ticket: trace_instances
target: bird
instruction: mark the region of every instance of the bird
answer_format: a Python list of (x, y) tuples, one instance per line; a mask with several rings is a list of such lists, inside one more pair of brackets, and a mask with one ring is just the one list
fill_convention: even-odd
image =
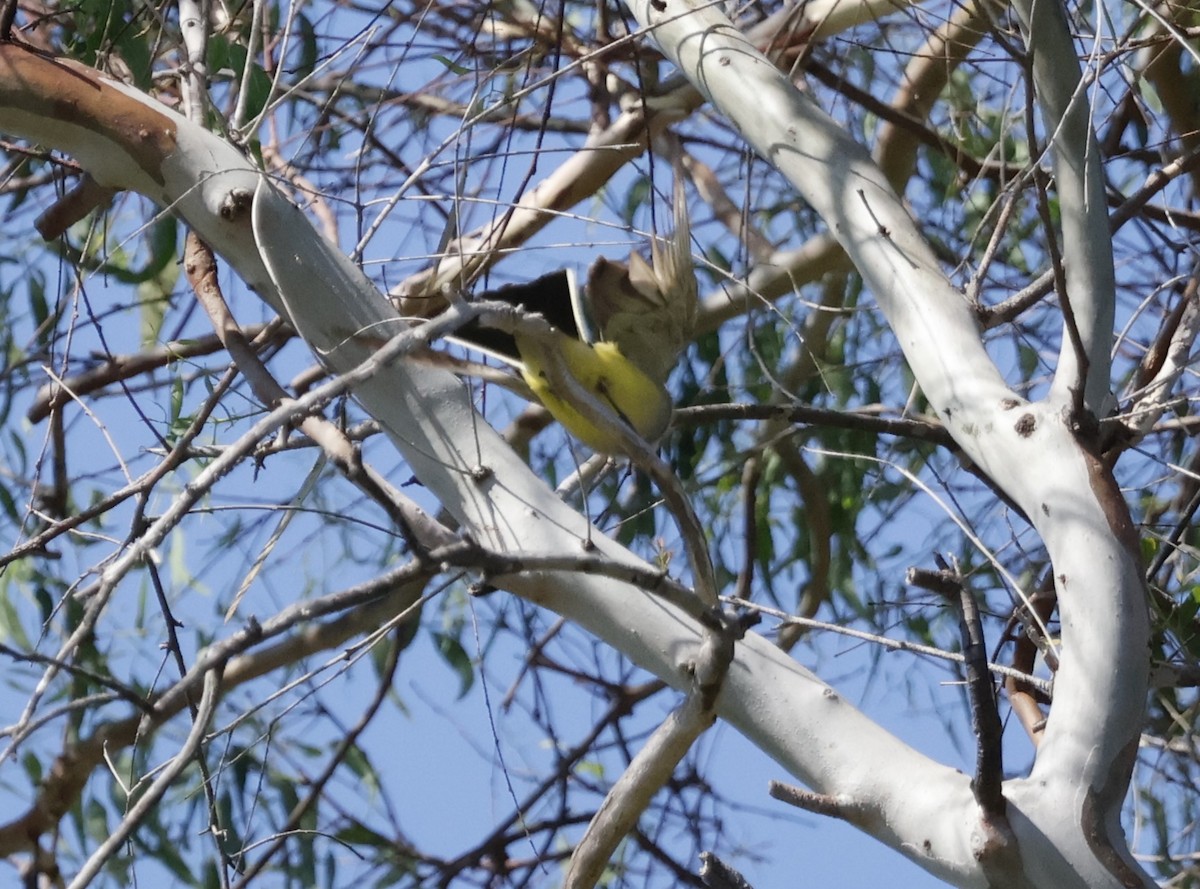
[(651, 260), (648, 264), (640, 253), (633, 252), (627, 265), (599, 257), (589, 269), (587, 292), (594, 322), (602, 340), (613, 343), (654, 381), (664, 383), (686, 345), (691, 341), (696, 322), (698, 303), (697, 287), (690, 247), (690, 228), (682, 177), (676, 176), (673, 200), (673, 232), (668, 237), (651, 241)]
[(557, 381), (560, 367), (647, 443), (656, 444), (669, 426), (674, 403), (664, 384), (695, 329), (697, 288), (690, 250), (690, 228), (682, 182), (677, 177), (673, 200), (674, 230), (665, 238), (652, 241), (650, 262), (634, 251), (627, 264), (600, 258), (589, 269), (586, 291), (581, 294), (570, 269), (552, 272), (529, 282), (514, 284), (480, 294), (478, 298), (502, 302), (540, 315), (550, 324), (550, 334), (512, 333), (471, 322), (461, 328), (452, 339), (472, 348), (478, 348), (515, 367), (538, 400), (576, 438), (600, 454), (616, 455), (627, 452), (621, 432), (601, 422)]

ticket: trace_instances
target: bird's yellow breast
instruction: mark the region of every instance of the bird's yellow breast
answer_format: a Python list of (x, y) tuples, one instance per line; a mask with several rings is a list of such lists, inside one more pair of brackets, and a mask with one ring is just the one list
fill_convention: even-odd
[(648, 442), (656, 442), (665, 431), (670, 421), (672, 405), (669, 393), (624, 356), (614, 344), (605, 342), (590, 345), (577, 339), (558, 334), (549, 339), (517, 336), (517, 344), (523, 364), (522, 373), (526, 382), (552, 415), (578, 439), (598, 452), (612, 454), (623, 452), (620, 435), (594, 422), (554, 388), (546, 368), (546, 349), (554, 349), (565, 367), (580, 385), (610, 409)]

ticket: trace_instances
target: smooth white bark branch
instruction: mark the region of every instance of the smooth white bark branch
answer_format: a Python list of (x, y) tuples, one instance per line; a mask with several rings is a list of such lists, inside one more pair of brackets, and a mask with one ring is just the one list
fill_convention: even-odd
[(633, 828), (656, 794), (669, 780), (676, 767), (702, 733), (714, 722), (713, 714), (702, 706), (699, 695), (693, 694), (687, 697), (656, 729), (609, 791), (572, 856), (563, 883), (563, 889), (590, 889), (595, 886), (620, 842)]
[[(927, 839), (941, 857), (961, 865), (971, 854), (959, 821), (933, 823), (933, 814), (953, 805), (957, 793), (966, 813), (975, 806), (964, 776), (935, 764), (900, 742), (842, 700), (821, 681), (759, 637), (751, 635), (737, 645), (737, 656), (717, 711), (813, 787), (864, 798), (873, 817), (869, 830), (899, 848), (918, 847)], [(588, 530), (583, 518), (563, 504), (472, 410), (461, 383), (443, 371), (406, 364), (369, 378), (354, 391), (405, 454), (417, 475), (473, 533), (496, 549), (548, 553), (575, 552)], [(386, 336), (396, 323), (390, 306), (352, 263), (305, 224), (303, 214), (271, 189), (263, 189), (255, 201), (255, 230), (264, 234), (263, 253), (298, 329), (331, 367), (346, 371), (371, 358), (376, 348), (357, 331)], [(684, 689), (689, 683), (687, 669), (702, 638), (701, 628), (669, 605), (625, 584), (587, 575), (537, 572), (505, 579), (505, 587), (578, 622), (655, 674)], [(592, 528), (591, 539), (603, 556), (619, 561), (632, 558), (628, 552)], [(916, 786), (941, 786), (950, 795), (916, 800), (908, 792)], [(892, 827), (902, 820), (920, 824), (920, 841), (905, 838)]]
[[(874, 291), (931, 402), (968, 453), (1009, 490), (1042, 532), (1058, 575), (1065, 652), (1046, 741), (1031, 780), (1005, 786), (1019, 807), (1015, 821), (1031, 879), (1045, 870), (1063, 886), (1105, 886), (1140, 879), (1114, 826), (1125, 787), (1121, 765), (1136, 732), (1144, 696), (1147, 630), (1136, 554), (1119, 525), (1129, 519), (1114, 484), (1087, 462), (1056, 407), (1027, 405), (1012, 396), (982, 347), (967, 302), (949, 283), (880, 172), (855, 145), (710, 8), (676, 19), (682, 0), (669, 0), (660, 40), (766, 155), (776, 161), (827, 221)], [(141, 190), (183, 216), (266, 299), (282, 308), (332, 371), (347, 372), (369, 362), (400, 326), (391, 306), (350, 261), (328, 242), (231, 147), (147, 99), (80, 70), (110, 102), (126, 97), (124, 129), (104, 128), (106, 105), (91, 108), (95, 127), (79, 124), (79, 109), (39, 108), (32, 82), (61, 73), (54, 62), (0, 45), (0, 129), (74, 151), (104, 185)], [(851, 801), (858, 826), (957, 885), (982, 886), (986, 879), (975, 856), (978, 813), (965, 775), (932, 762), (885, 731), (760, 637), (740, 641), (717, 711), (812, 789)], [(381, 423), (421, 479), (477, 538), (498, 549), (569, 555), (589, 538), (607, 559), (634, 559), (556, 498), (472, 409), (468, 392), (447, 373), (400, 364), (376, 371), (357, 387), (354, 394)], [(683, 612), (627, 584), (577, 573), (543, 572), (507, 578), (506, 587), (579, 623), (647, 669), (682, 689), (703, 633)], [(638, 17), (660, 16), (636, 2)], [(27, 80), (13, 86), (14, 64)]]
[[(903, 205), (867, 151), (795, 87), (714, 6), (691, 0), (673, 0), (659, 13), (648, 0), (629, 3), (634, 15), (652, 31), (663, 50), (736, 125), (748, 142), (782, 171), (811, 206), (820, 214), (861, 273), (892, 326), (925, 393), (952, 431), (978, 430), (1012, 394), (982, 346), (974, 316), (964, 296), (948, 283), (930, 247), (920, 238)], [(962, 444), (978, 462), (986, 456), (962, 434)]]
[[(691, 0), (629, 0), (630, 9), (668, 55), (739, 128), (748, 141), (779, 168), (826, 222), (864, 278), (888, 320), (921, 387), (959, 444), (1022, 508), (1045, 540), (1057, 581), (1064, 651), (1056, 683), (1055, 702), (1031, 782), (1013, 786), (1023, 806), (1014, 824), (1031, 860), (1033, 850), (1050, 838), (1062, 867), (1050, 867), (1058, 886), (1132, 885), (1149, 879), (1131, 860), (1119, 829), (1119, 812), (1128, 778), (1129, 750), (1136, 744), (1147, 688), (1149, 626), (1137, 548), (1127, 509), (1110, 474), (1076, 441), (1060, 398), (1032, 406), (1010, 392), (987, 355), (965, 299), (950, 284), (896, 195), (862, 148), (758, 54), (714, 6)], [(1042, 791), (1026, 799), (1031, 785)]]
[[(137, 190), (167, 206), (196, 228), (259, 294), (285, 312), (331, 369), (346, 372), (369, 360), (400, 326), (393, 308), (348, 259), (313, 230), (302, 213), (267, 185), (250, 201), (260, 177), (237, 150), (165, 108), (80, 67), (66, 82), (98, 93), (98, 103), (81, 115), (78, 105), (56, 118), (54, 106), (37, 114), (38, 94), (64, 90), (59, 64), (13, 47), (0, 47), (0, 130), (70, 151), (108, 186)], [(969, 886), (976, 871), (962, 825), (970, 820), (973, 802), (965, 776), (926, 758), (891, 735), (766, 641), (752, 634), (740, 642), (717, 711), (797, 777), (819, 790), (863, 800), (863, 828), (948, 879)], [(410, 364), (387, 367), (360, 384), (354, 393), (381, 422), (417, 474), (474, 536), (495, 548), (558, 555), (578, 552), (582, 541), (591, 540), (605, 558), (633, 561), (632, 554), (592, 528), (550, 491), (471, 408), (469, 391), (447, 373)], [(703, 638), (699, 625), (676, 608), (628, 584), (570, 572), (537, 572), (506, 579), (508, 588), (579, 623), (649, 671), (684, 689), (689, 686), (688, 666)], [(136, 130), (106, 133), (100, 124), (115, 101)], [(139, 132), (164, 134), (158, 153), (136, 150)], [(138, 104), (119, 105), (121, 95)]]
[[(1101, 418), (1111, 406), (1111, 353), (1115, 312), (1115, 280), (1103, 167), (1091, 120), (1091, 109), (1061, 0), (1015, 0), (1014, 7), (1023, 23), (1031, 60), (1036, 96), (1051, 140), (1055, 187), (1061, 211), (1062, 249), (1069, 307), (1079, 331), (1087, 364), (1083, 403)], [(1053, 386), (1054, 397), (1069, 404), (1069, 390), (1080, 383), (1080, 362), (1065, 325)]]
[[(651, 142), (671, 124), (683, 119), (703, 104), (703, 98), (691, 83), (681, 82), (645, 103), (624, 110), (608, 127), (589, 136), (585, 145), (519, 198), (513, 208), (495, 221), (452, 242), (435, 268), (414, 275), (394, 289), (404, 311), (419, 314), (428, 303), (428, 296), (444, 283), (459, 283), (466, 271), (477, 272), (516, 250), (560, 214), (600, 191), (618, 171), (644, 152)], [(896, 0), (794, 0), (752, 28), (747, 39), (762, 45), (780, 38), (784, 43), (793, 38), (807, 42), (822, 40), (860, 24), (884, 17), (907, 5)], [(538, 26), (545, 20), (536, 15), (529, 23)], [(414, 295), (416, 299), (406, 305), (403, 300)]]

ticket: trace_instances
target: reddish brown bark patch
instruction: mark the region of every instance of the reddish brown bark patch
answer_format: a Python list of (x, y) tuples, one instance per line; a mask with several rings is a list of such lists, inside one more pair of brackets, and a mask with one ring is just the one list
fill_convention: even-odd
[(144, 172), (159, 184), (163, 184), (162, 161), (176, 150), (176, 123), (171, 117), (121, 91), (96, 71), (71, 61), (44, 56), (12, 43), (0, 43), (0, 103), (40, 117), (87, 128), (120, 146)]

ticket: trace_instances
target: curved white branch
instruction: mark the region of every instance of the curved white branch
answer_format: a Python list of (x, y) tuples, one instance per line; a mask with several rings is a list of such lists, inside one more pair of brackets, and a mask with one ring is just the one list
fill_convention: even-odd
[[(1031, 781), (1011, 784), (1021, 806), (1013, 822), (1031, 885), (1076, 886), (1150, 885), (1150, 879), (1131, 859), (1119, 827), (1119, 814), (1139, 733), (1147, 688), (1149, 624), (1137, 545), (1127, 509), (1111, 473), (1076, 440), (1060, 397), (1032, 406), (1009, 391), (986, 352), (964, 297), (950, 284), (912, 219), (864, 149), (761, 56), (713, 5), (691, 0), (628, 0), (632, 12), (668, 55), (762, 155), (773, 162), (824, 220), (864, 278), (888, 320), (923, 391), (959, 444), (1018, 503), (1041, 534), (1053, 563), (1060, 606), (1063, 648), (1052, 711)], [(1047, 841), (1054, 854), (1033, 853)], [(905, 819), (905, 828), (919, 833), (921, 827)]]
[[(556, 555), (576, 553), (589, 540), (605, 559), (643, 564), (558, 499), (473, 410), (469, 393), (447, 372), (410, 363), (379, 366), (374, 357), (403, 326), (391, 305), (346, 256), (316, 233), (302, 213), (268, 185), (236, 149), (145, 97), (78, 67), (64, 80), (57, 63), (12, 46), (0, 46), (0, 121), (7, 132), (69, 149), (109, 187), (136, 189), (170, 208), (198, 230), (258, 294), (283, 310), (330, 369), (342, 373), (371, 369), (356, 379), (355, 395), (379, 421), (420, 479), (478, 540), (497, 550)], [(752, 634), (737, 644), (735, 659), (716, 705), (717, 712), (798, 778), (826, 793), (862, 800), (862, 828), (947, 879), (965, 885), (979, 876), (965, 824), (972, 823), (974, 804), (966, 777), (906, 746), (765, 640)], [(690, 685), (688, 667), (703, 640), (703, 628), (681, 610), (629, 584), (579, 573), (546, 571), (504, 578), (505, 587), (582, 625), (647, 670), (684, 690)], [(96, 93), (95, 103), (69, 121), (56, 119), (45, 96), (73, 88)], [(105, 130), (104, 121), (116, 102), (132, 129)], [(162, 134), (158, 153), (138, 149), (141, 132)]]
[[(1091, 121), (1091, 110), (1062, 4), (1057, 0), (1018, 0), (1013, 4), (1025, 27), (1038, 103), (1051, 138), (1055, 186), (1061, 209), (1062, 245), (1068, 304), (1063, 310), (1075, 318), (1088, 370), (1083, 383), (1084, 404), (1102, 418), (1110, 406), (1111, 353), (1115, 312), (1115, 279), (1103, 169)], [(1069, 390), (1081, 383), (1079, 356), (1065, 326), (1053, 386), (1053, 396), (1068, 404)]]
[[(1037, 525), (1054, 561), (1062, 610), (1065, 651), (1045, 743), (1030, 781), (1010, 784), (1027, 879), (1056, 876), (1055, 887), (1120, 885), (1142, 877), (1127, 860), (1116, 819), (1127, 778), (1122, 769), (1136, 736), (1145, 688), (1146, 621), (1136, 555), (1127, 532), (1128, 517), (1111, 477), (1081, 451), (1054, 405), (1027, 406), (1011, 395), (983, 348), (967, 302), (950, 285), (884, 178), (863, 150), (789, 84), (711, 5), (683, 18), (669, 18), (635, 2), (638, 18), (655, 17), (663, 46), (814, 205), (867, 280), (932, 404), (965, 450), (1008, 490)], [(72, 150), (104, 186), (139, 190), (185, 217), (261, 296), (284, 310), (332, 371), (355, 374), (355, 395), (380, 422), (420, 478), (472, 534), (494, 549), (555, 555), (576, 552), (584, 539), (614, 562), (635, 559), (556, 498), (471, 407), (469, 395), (449, 373), (374, 360), (402, 325), (385, 297), (232, 147), (142, 96), (78, 68), (65, 78), (55, 62), (0, 44), (0, 122), (11, 132)], [(741, 640), (716, 710), (812, 789), (847, 800), (859, 827), (957, 885), (984, 885), (977, 841), (979, 815), (966, 778), (900, 742), (759, 636)], [(507, 578), (504, 586), (575, 621), (679, 689), (688, 687), (687, 669), (704, 635), (698, 623), (676, 608), (626, 583), (576, 573), (537, 572)], [(47, 97), (74, 88), (83, 94), (67, 119)], [(666, 0), (672, 16), (683, 0)], [(748, 90), (762, 101), (744, 102)]]

